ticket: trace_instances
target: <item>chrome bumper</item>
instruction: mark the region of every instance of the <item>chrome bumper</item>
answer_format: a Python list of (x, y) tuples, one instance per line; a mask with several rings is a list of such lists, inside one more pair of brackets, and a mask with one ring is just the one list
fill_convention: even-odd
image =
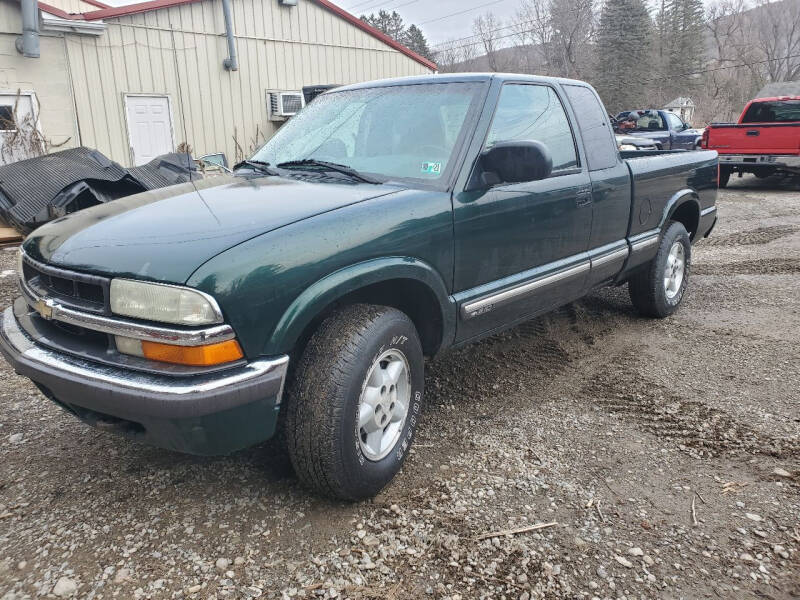
[(719, 163), (737, 166), (752, 166), (775, 167), (800, 168), (800, 156), (792, 155), (752, 154), (719, 154)]
[(19, 325), (12, 309), (7, 308), (0, 319), (0, 351), (17, 373), (31, 379), (47, 397), (86, 423), (164, 448), (199, 455), (222, 455), (260, 443), (273, 435), (276, 429), (289, 358), (285, 356), (257, 360), (221, 371), (181, 376), (142, 372), (99, 363), (39, 346)]
[[(136, 371), (98, 363), (54, 351), (36, 344), (19, 326), (10, 307), (3, 312), (0, 327), (0, 349), (18, 372), (47, 387), (53, 379), (74, 381), (86, 390), (97, 390), (119, 398), (130, 396), (134, 398), (130, 406), (119, 406), (126, 414), (139, 413), (175, 417), (185, 414), (208, 414), (224, 410), (248, 400), (249, 396), (240, 394), (242, 387), (250, 387), (266, 380), (278, 380), (274, 403), (279, 405), (289, 358), (285, 356), (269, 359), (259, 359), (238, 367), (206, 374), (181, 377)], [(80, 397), (68, 401), (83, 405)], [(231, 397), (223, 398), (224, 391), (231, 392)], [(171, 407), (170, 400), (179, 401)], [(93, 395), (87, 393), (87, 400)], [(114, 414), (120, 411), (108, 411)]]

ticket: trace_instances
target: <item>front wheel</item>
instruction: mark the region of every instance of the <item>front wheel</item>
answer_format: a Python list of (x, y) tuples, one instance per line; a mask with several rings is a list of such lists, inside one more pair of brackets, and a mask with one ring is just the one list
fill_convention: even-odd
[(359, 304), (343, 308), (324, 320), (309, 342), (298, 365), (289, 391), (286, 410), (286, 438), (290, 457), (296, 473), (306, 486), (325, 496), (346, 500), (358, 500), (372, 497), (391, 481), (405, 460), (419, 422), (424, 384), (424, 360), (420, 341), (413, 323), (404, 313), (389, 307)]
[(680, 304), (688, 284), (691, 259), (691, 241), (683, 223), (671, 222), (663, 234), (656, 256), (640, 271), (629, 280), (629, 292), (632, 302), (639, 312), (645, 316), (660, 318), (668, 316), (676, 311)]

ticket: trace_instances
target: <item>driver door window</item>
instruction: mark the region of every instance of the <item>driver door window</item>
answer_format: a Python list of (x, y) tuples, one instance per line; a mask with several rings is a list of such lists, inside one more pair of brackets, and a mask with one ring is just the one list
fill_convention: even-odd
[(561, 102), (552, 88), (540, 85), (511, 84), (503, 87), (493, 121), (487, 137), (486, 148), (498, 142), (513, 141), (537, 141), (546, 145), (553, 157), (553, 172), (578, 167), (578, 160), (572, 130)]
[(675, 115), (671, 113), (667, 113), (667, 119), (669, 123), (669, 127), (674, 131), (683, 131), (683, 123), (680, 118)]

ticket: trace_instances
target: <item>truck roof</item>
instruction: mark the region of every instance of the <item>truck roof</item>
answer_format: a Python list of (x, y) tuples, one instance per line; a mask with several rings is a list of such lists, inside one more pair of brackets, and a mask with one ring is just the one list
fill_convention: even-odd
[(511, 81), (528, 81), (538, 83), (549, 83), (576, 84), (584, 86), (589, 85), (582, 81), (564, 78), (507, 73), (454, 73), (405, 77), (376, 80), (353, 84), (336, 88), (336, 91), (403, 85), (410, 85), (430, 83), (465, 82), (484, 82), (492, 80)]

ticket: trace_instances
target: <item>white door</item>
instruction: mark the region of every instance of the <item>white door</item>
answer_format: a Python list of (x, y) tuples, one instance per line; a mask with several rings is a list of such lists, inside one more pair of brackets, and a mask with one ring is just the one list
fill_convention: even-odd
[(30, 94), (0, 94), (0, 165), (41, 155), (44, 150), (42, 146), (43, 138), (42, 138), (34, 105), (34, 97)]
[(131, 95), (126, 97), (126, 108), (132, 158), (135, 166), (143, 165), (158, 156), (173, 151), (174, 147), (173, 138), (173, 130), (169, 100), (167, 96), (155, 96)]

